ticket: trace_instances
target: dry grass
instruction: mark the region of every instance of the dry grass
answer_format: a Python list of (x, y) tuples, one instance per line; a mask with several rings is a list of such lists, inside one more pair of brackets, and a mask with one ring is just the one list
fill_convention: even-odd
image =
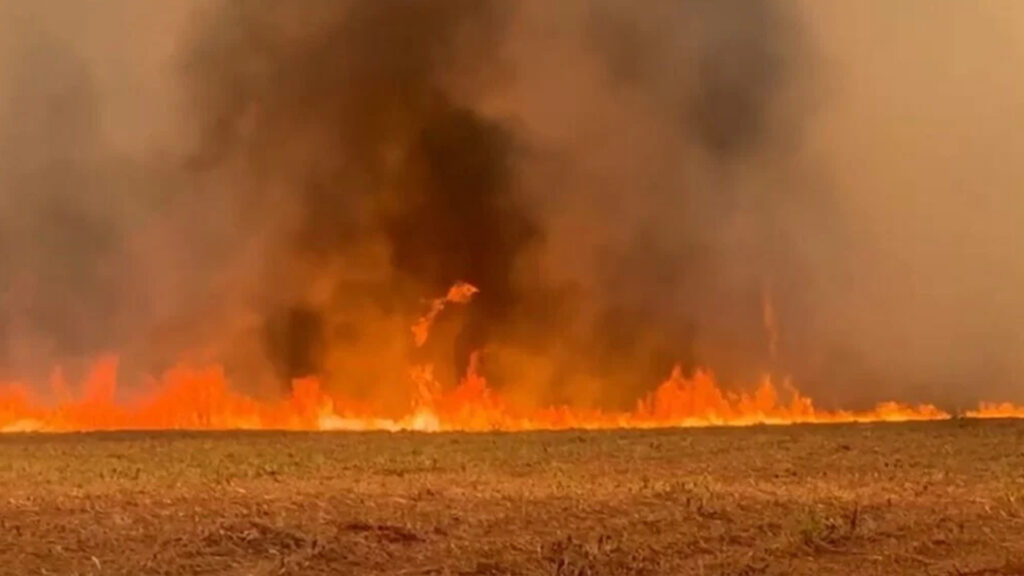
[(0, 574), (134, 575), (143, 574), (315, 575), (320, 574), (543, 574), (563, 576), (634, 574), (748, 575), (765, 574), (943, 574), (980, 575), (1024, 574), (1024, 423), (963, 421), (926, 424), (659, 431), (463, 435), (371, 434), (183, 433), (0, 437)]

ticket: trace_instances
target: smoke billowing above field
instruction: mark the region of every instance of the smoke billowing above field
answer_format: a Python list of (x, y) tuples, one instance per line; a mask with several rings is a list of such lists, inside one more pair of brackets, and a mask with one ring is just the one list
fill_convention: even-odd
[[(858, 403), (887, 397), (956, 403), (984, 397), (1014, 398), (1024, 343), (1024, 264), (1018, 253), (1022, 135), (1012, 128), (1024, 87), (1016, 71), (1024, 54), (1020, 9), (1008, 2), (981, 6), (870, 2), (847, 6), (769, 1), (569, 1), (556, 3), (461, 0), (176, 3), (162, 7), (117, 1), (90, 12), (74, 4), (5, 0), (0, 61), (0, 364), (10, 376), (32, 377), (109, 352), (120, 353), (129, 371), (150, 372), (180, 361), (217, 362), (255, 391), (271, 393), (295, 377), (314, 375), (351, 395), (400, 405), (409, 363), (430, 360), (442, 381), (455, 382), (477, 350), (488, 381), (519, 402), (624, 406), (662, 379), (674, 365), (705, 366), (741, 384), (766, 371), (788, 376), (827, 403)], [(425, 348), (414, 347), (408, 326), (457, 280), (481, 289), (472, 304), (445, 310)]]

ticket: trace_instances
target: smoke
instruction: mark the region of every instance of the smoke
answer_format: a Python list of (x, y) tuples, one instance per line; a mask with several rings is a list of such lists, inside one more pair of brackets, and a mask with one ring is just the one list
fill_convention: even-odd
[[(783, 212), (804, 193), (781, 194), (768, 181), (788, 169), (788, 152), (807, 115), (794, 111), (805, 103), (796, 86), (807, 67), (801, 31), (786, 7), (773, 2), (656, 2), (639, 11), (628, 2), (564, 3), (560, 11), (531, 7), (520, 21), (516, 77), (521, 81), (504, 104), (533, 143), (524, 194), (540, 201), (545, 244), (537, 259), (537, 281), (560, 295), (517, 317), (558, 319), (547, 326), (526, 327), (525, 342), (501, 364), (517, 374), (511, 381), (547, 381), (543, 388), (578, 402), (627, 405), (680, 362), (688, 369), (710, 364), (730, 378), (746, 380), (770, 368), (770, 347), (762, 326), (761, 293), (777, 274), (784, 281), (801, 277), (800, 265), (789, 261), (791, 239), (779, 230)], [(545, 37), (555, 22), (571, 22), (558, 37)], [(550, 166), (542, 155), (558, 156), (558, 167)]]
[(513, 192), (516, 139), (505, 125), (480, 113), (473, 104), (494, 70), (508, 15), (504, 4), (471, 0), (438, 4), (429, 2), (314, 2), (285, 7), (269, 3), (228, 3), (202, 31), (188, 70), (202, 117), (197, 168), (206, 171), (238, 170), (225, 193), (234, 195), (241, 229), (253, 235), (268, 229), (259, 249), (265, 259), (257, 286), (243, 286), (263, 324), (254, 335), (281, 380), (324, 373), (361, 392), (403, 379), (407, 369), (411, 321), (423, 312), (424, 301), (444, 292), (458, 280), (469, 280), (482, 291), (457, 334), (455, 359), (445, 358), (442, 365), (451, 382), (465, 367), (470, 353), (484, 345), (488, 328), (502, 323), (520, 299), (512, 278), (515, 259), (538, 235), (532, 216)]
[(974, 5), (938, 5), (916, 0), (896, 7), (875, 1), (844, 8), (807, 3), (804, 19), (813, 24), (822, 59), (822, 107), (808, 135), (804, 162), (814, 162), (832, 193), (848, 237), (841, 245), (831, 235), (814, 239), (811, 264), (819, 285), (812, 310), (818, 317), (805, 328), (820, 365), (804, 369), (820, 382), (817, 388), (840, 399), (877, 397), (885, 394), (965, 405), (980, 397), (1021, 399), (1021, 361), (1024, 309), (1017, 300), (1024, 277), (1024, 261), (1019, 256), (1020, 239), (1016, 231), (1024, 210), (1019, 192), (1024, 173), (1016, 158), (1024, 148), (1021, 132), (1011, 129), (1024, 89), (1018, 69), (1024, 58), (1024, 7), (1012, 2), (991, 2)]
[(12, 6), (4, 5), (5, 58), (0, 68), (5, 88), (0, 96), (0, 279), (3, 289), (0, 299), (0, 356), (4, 365), (26, 372), (57, 356), (69, 359), (83, 358), (118, 342), (123, 335), (119, 315), (128, 278), (124, 274), (117, 181), (123, 177), (119, 167), (101, 153), (100, 97), (89, 64), (56, 30), (33, 26), (34, 22)]
[[(162, 28), (184, 20), (185, 7), (144, 7), (128, 0), (115, 0), (91, 7), (64, 0), (46, 5), (16, 0), (0, 1), (0, 278), (0, 378), (41, 382), (59, 365), (72, 377), (102, 354), (121, 352), (128, 365), (156, 369), (144, 343), (200, 302), (212, 276), (189, 251), (189, 240), (199, 240), (200, 228), (190, 224), (198, 213), (179, 200), (188, 178), (176, 165), (174, 149), (167, 144), (179, 138), (172, 87), (180, 85), (169, 62), (175, 51), (175, 32)], [(125, 49), (125, 44), (139, 44), (139, 50)]]
[[(115, 259), (116, 234), (109, 228), (106, 215), (80, 204), (80, 197), (99, 197), (102, 177), (92, 155), (98, 139), (95, 113), (96, 93), (81, 60), (65, 48), (42, 42), (24, 47), (18, 67), (8, 75), (7, 111), (1, 134), (3, 166), (2, 250), (4, 297), (5, 351), (13, 362), (28, 360), (33, 350), (17, 350), (24, 322), (32, 340), (76, 355), (88, 351), (92, 338), (116, 338), (113, 327), (94, 337), (86, 328), (92, 321), (114, 313), (120, 285), (116, 269), (104, 270), (87, 262)], [(42, 67), (53, 73), (39, 78), (33, 72)], [(21, 310), (21, 317), (13, 316), (13, 310)]]
[[(515, 402), (625, 406), (668, 374), (674, 364), (710, 367), (730, 381), (748, 383), (765, 371), (788, 377), (827, 404), (855, 404), (889, 397), (960, 404), (984, 396), (1012, 397), (1024, 338), (1024, 310), (1013, 299), (1024, 282), (1014, 231), (1024, 210), (1013, 191), (1024, 179), (1013, 159), (1024, 143), (1009, 126), (1024, 87), (1012, 71), (1024, 54), (1024, 34), (1009, 2), (981, 6), (870, 2), (849, 6), (758, 1), (653, 0), (569, 0), (557, 3), (454, 0), (175, 3), (174, 9), (113, 2), (93, 13), (69, 3), (35, 7), (25, 0), (0, 2), (16, 24), (0, 49), (0, 190), (2, 371), (21, 376), (109, 351), (121, 352), (130, 369), (152, 372), (176, 361), (219, 362), (255, 392), (278, 389), (297, 376), (320, 375), (330, 387), (393, 407), (403, 406), (409, 364), (430, 361), (443, 382), (455, 382), (477, 350), (487, 379)], [(422, 350), (413, 345), (409, 326), (459, 280), (481, 289), (471, 304), (444, 310)], [(122, 18), (153, 33), (126, 37)], [(960, 37), (956, 53), (945, 38)]]
[[(559, 8), (476, 2), (307, 3), (292, 7), (247, 3), (228, 4), (200, 32), (189, 76), (202, 118), (201, 147), (195, 163), (201, 170), (232, 170), (239, 179), (226, 186), (236, 197), (243, 230), (270, 231), (262, 241), (267, 264), (257, 274), (272, 276), (250, 290), (257, 316), (264, 319), (262, 349), (281, 380), (323, 372), (355, 389), (372, 389), (401, 378), (409, 354), (407, 325), (421, 312), (424, 299), (463, 279), (480, 288), (480, 297), (434, 339), (436, 352), (454, 349), (454, 358), (432, 358), (445, 381), (455, 381), (474, 350), (483, 350), (484, 368), (492, 384), (572, 397), (583, 392), (602, 402), (630, 402), (681, 362), (696, 366), (695, 340), (709, 324), (749, 330), (746, 319), (709, 316), (749, 297), (757, 320), (762, 270), (753, 270), (753, 289), (722, 275), (719, 230), (758, 189), (742, 190), (736, 180), (760, 149), (779, 140), (771, 132), (779, 86), (786, 85), (793, 33), (785, 28), (788, 15), (770, 2), (740, 3), (661, 2), (639, 13), (626, 3), (568, 3)], [(541, 56), (516, 54), (523, 36), (568, 23), (572, 28), (552, 40), (566, 72), (554, 84), (577, 99), (576, 108), (604, 121), (589, 120), (595, 141), (577, 142), (543, 138), (517, 92), (544, 83), (530, 77)], [(595, 245), (558, 234), (563, 225), (549, 219), (560, 212), (576, 215), (591, 202), (596, 209), (577, 225), (593, 230)], [(599, 184), (588, 182), (588, 162), (605, 154), (615, 173)], [(566, 158), (561, 174), (535, 179), (546, 150)], [(568, 275), (556, 271), (574, 250), (597, 259)], [(622, 146), (629, 131), (647, 149), (642, 159)], [(362, 372), (351, 363), (369, 356), (377, 363)], [(692, 33), (681, 38), (677, 25), (693, 20)], [(605, 99), (598, 95), (625, 83), (622, 93)], [(641, 66), (622, 65), (630, 56)], [(615, 222), (630, 211), (632, 221)]]

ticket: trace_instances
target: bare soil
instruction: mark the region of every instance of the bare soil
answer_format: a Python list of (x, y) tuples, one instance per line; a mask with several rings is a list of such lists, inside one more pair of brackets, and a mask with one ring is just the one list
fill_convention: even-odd
[(772, 427), (729, 429), (506, 434), (443, 434), (135, 433), (0, 437), (0, 574), (121, 575), (545, 574), (561, 576), (631, 574), (738, 575), (910, 574), (993, 575), (1024, 574), (1024, 422), (953, 421), (923, 424)]

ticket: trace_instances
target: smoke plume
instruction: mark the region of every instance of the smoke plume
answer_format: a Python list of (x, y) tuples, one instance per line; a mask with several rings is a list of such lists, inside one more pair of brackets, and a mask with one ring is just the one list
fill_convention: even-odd
[[(158, 7), (117, 0), (89, 12), (70, 2), (0, 1), (6, 39), (0, 45), (0, 372), (27, 379), (107, 353), (120, 353), (128, 372), (153, 372), (176, 362), (219, 363), (253, 392), (274, 393), (299, 376), (317, 375), (332, 388), (397, 409), (405, 404), (409, 365), (430, 361), (442, 382), (456, 383), (476, 351), (487, 380), (515, 402), (627, 407), (679, 364), (686, 370), (707, 366), (730, 382), (749, 383), (765, 372), (788, 378), (827, 404), (859, 404), (888, 397), (955, 404), (992, 396), (1013, 398), (1024, 338), (1024, 308), (1013, 300), (1024, 284), (1014, 231), (1024, 208), (1013, 193), (1024, 177), (1013, 158), (1024, 146), (1010, 126), (1024, 87), (1014, 69), (1024, 55), (1020, 10), (1007, 2), (982, 6), (871, 2), (845, 6), (770, 0), (568, 0), (556, 3), (471, 0), (222, 1)], [(446, 308), (423, 348), (415, 346), (409, 327), (457, 281), (480, 289), (470, 305)], [(125, 21), (151, 33), (129, 36)]]

